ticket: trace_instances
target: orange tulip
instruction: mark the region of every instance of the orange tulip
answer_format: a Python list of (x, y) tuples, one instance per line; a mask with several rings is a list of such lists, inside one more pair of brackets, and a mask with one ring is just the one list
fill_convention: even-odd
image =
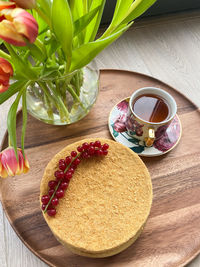
[(11, 0), (17, 4), (17, 6), (25, 9), (31, 9), (35, 7), (36, 5), (36, 1), (34, 0)]
[(23, 157), (22, 150), (18, 148), (17, 150), (18, 156), (18, 161), (17, 161), (14, 150), (12, 147), (8, 147), (8, 148), (1, 152), (0, 155), (0, 177), (5, 178), (7, 178), (7, 176), (13, 176), (28, 172), (30, 167), (29, 168), (29, 163), (27, 159)]
[(0, 1), (0, 10), (12, 8), (15, 8), (16, 6), (16, 4), (14, 3), (2, 1)]
[(5, 91), (9, 88), (9, 82), (10, 76), (13, 76), (13, 69), (11, 64), (5, 59), (0, 57), (0, 93), (1, 93)]
[(29, 13), (23, 9), (19, 8), (16, 8), (12, 9), (6, 9), (0, 10), (0, 38), (11, 44), (18, 46), (26, 46), (26, 41), (33, 43), (37, 37), (38, 33), (38, 25), (34, 17)]

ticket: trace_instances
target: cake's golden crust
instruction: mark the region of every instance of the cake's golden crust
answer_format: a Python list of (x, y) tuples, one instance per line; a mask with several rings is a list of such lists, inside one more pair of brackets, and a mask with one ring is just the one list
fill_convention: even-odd
[[(94, 158), (82, 161), (76, 170), (63, 199), (61, 198), (55, 218), (49, 216), (44, 214), (45, 219), (57, 239), (75, 253), (86, 256), (93, 257), (105, 257), (118, 253), (133, 243), (139, 235), (145, 223), (150, 211), (152, 200), (152, 190), (151, 179), (148, 171), (141, 159), (136, 154), (126, 147), (113, 141), (106, 139), (100, 139), (101, 143), (109, 143), (109, 152), (107, 156)], [(68, 146), (58, 153), (54, 157), (49, 163), (46, 168), (41, 183), (40, 191), (42, 195), (46, 194), (48, 189), (48, 181), (54, 179), (54, 173), (57, 169), (59, 159), (64, 158), (73, 150), (84, 142), (91, 142), (95, 139), (86, 139)]]

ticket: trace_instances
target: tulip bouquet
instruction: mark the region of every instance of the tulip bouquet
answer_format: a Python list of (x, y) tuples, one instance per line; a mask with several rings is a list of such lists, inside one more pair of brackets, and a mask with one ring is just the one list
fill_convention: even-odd
[[(84, 110), (84, 106), (80, 97), (80, 91), (83, 81), (83, 77), (82, 68), (92, 61), (95, 57), (100, 52), (119, 37), (132, 25), (134, 19), (141, 15), (148, 8), (157, 0), (117, 0), (115, 9), (111, 23), (101, 36), (96, 37), (100, 23), (106, 0), (18, 0), (0, 1), (0, 45), (5, 48), (0, 50), (0, 104), (4, 103), (7, 99), (16, 94), (16, 98), (10, 108), (7, 119), (7, 125), (9, 137), (9, 147), (0, 153), (0, 176), (5, 177), (27, 172), (29, 168), (28, 162), (24, 152), (24, 145), (27, 117), (27, 91), (32, 84), (37, 84), (34, 94), (43, 98), (49, 116), (53, 117), (53, 109), (57, 110), (62, 121), (70, 124), (70, 113), (73, 108), (79, 106)], [(20, 100), (22, 104), (23, 122), (21, 141), (21, 149), (17, 148), (16, 129), (16, 114)], [(72, 97), (73, 101), (71, 109), (66, 105), (66, 95)], [(54, 81), (53, 78), (61, 78)]]

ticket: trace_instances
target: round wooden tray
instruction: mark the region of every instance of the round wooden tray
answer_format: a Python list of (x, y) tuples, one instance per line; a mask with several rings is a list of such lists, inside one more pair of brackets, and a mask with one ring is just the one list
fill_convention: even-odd
[[(186, 98), (171, 87), (156, 79), (139, 73), (116, 70), (102, 70), (100, 78), (100, 92), (97, 102), (89, 114), (79, 122), (65, 127), (47, 125), (29, 116), (26, 139), (26, 152), (32, 168), (27, 175), (23, 175), (9, 179), (0, 179), (0, 189), (2, 205), (10, 223), (17, 234), (27, 247), (42, 260), (51, 266), (67, 267), (76, 266), (98, 267), (103, 266), (149, 266), (183, 266), (194, 258), (200, 251), (200, 144), (199, 140), (200, 124), (200, 115), (198, 109)], [(142, 235), (133, 245), (118, 255), (102, 259), (94, 259), (78, 256), (65, 249), (54, 237), (43, 218), (39, 205), (39, 190), (40, 182), (45, 166), (54, 154), (70, 143), (89, 137), (102, 137), (111, 138), (107, 124), (109, 113), (113, 106), (120, 100), (129, 96), (137, 89), (146, 86), (161, 87), (169, 92), (176, 99), (178, 106), (178, 114), (182, 123), (183, 131), (182, 139), (177, 147), (167, 154), (160, 157), (150, 158), (142, 158), (151, 173), (153, 185), (154, 196), (152, 210)], [(17, 129), (19, 134), (22, 124), (22, 115), (20, 111), (17, 117)], [(2, 150), (7, 146), (7, 132), (2, 144)]]

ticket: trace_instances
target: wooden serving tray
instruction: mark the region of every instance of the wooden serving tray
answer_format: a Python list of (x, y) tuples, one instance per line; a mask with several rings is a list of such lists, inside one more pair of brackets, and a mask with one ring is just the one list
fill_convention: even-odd
[[(97, 102), (89, 114), (79, 122), (68, 126), (55, 126), (47, 125), (29, 116), (26, 140), (26, 151), (31, 167), (29, 174), (7, 179), (0, 179), (0, 185), (1, 201), (5, 212), (10, 223), (17, 234), (27, 247), (42, 260), (51, 266), (68, 267), (74, 266), (78, 267), (129, 266), (140, 267), (183, 266), (194, 258), (200, 251), (200, 144), (199, 140), (200, 126), (200, 115), (198, 109), (187, 99), (181, 94), (169, 86), (156, 79), (139, 73), (116, 70), (102, 70), (100, 78), (100, 92)], [(78, 140), (89, 137), (100, 137), (111, 138), (107, 124), (109, 113), (113, 106), (120, 100), (129, 96), (137, 89), (146, 86), (160, 87), (171, 93), (178, 105), (178, 114), (182, 123), (183, 133), (182, 138), (178, 146), (167, 154), (160, 157), (150, 158), (142, 158), (151, 173), (153, 185), (154, 197), (151, 213), (144, 230), (139, 239), (130, 247), (118, 255), (102, 259), (94, 259), (78, 256), (65, 249), (54, 237), (43, 218), (39, 205), (39, 188), (44, 169), (49, 160), (60, 150), (65, 146)], [(17, 117), (17, 129), (19, 134), (22, 124), (22, 115), (20, 111)], [(2, 150), (7, 146), (7, 132), (2, 144)]]

